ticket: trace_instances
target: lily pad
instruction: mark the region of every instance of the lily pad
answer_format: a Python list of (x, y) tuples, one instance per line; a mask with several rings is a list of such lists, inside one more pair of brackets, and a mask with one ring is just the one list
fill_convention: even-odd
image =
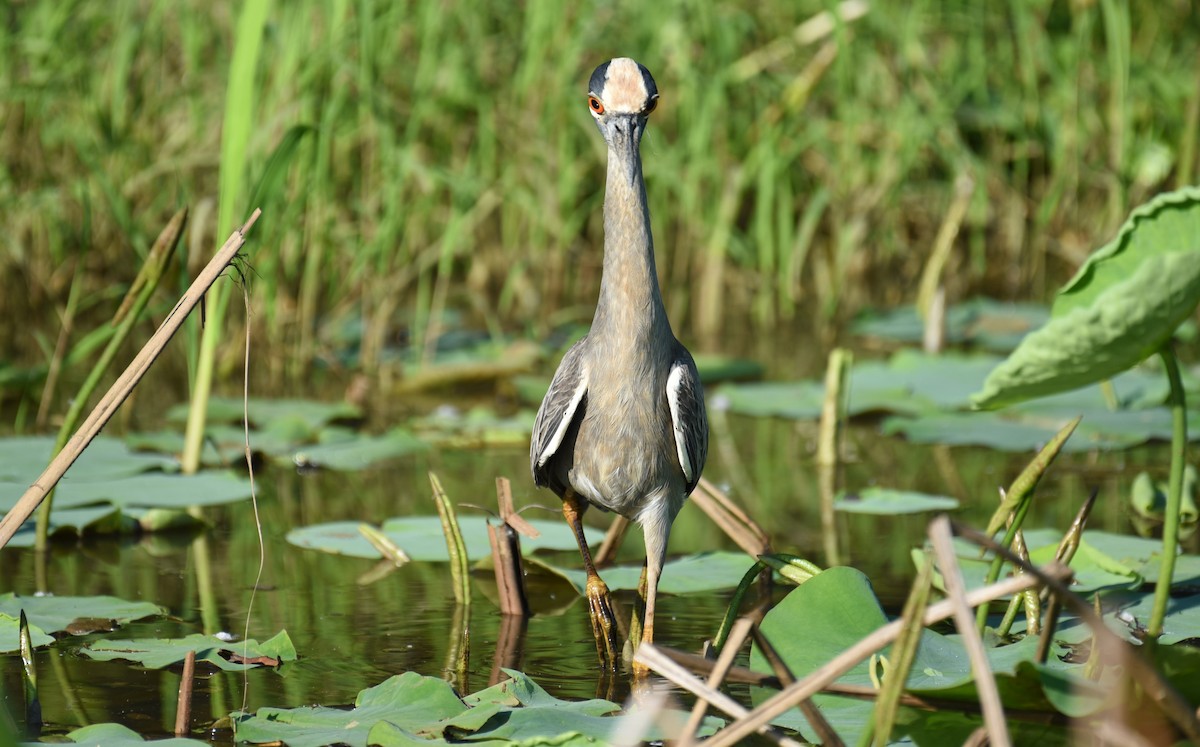
[[(659, 590), (665, 593), (682, 594), (710, 592), (715, 590), (735, 588), (753, 562), (746, 554), (731, 552), (708, 552), (685, 556), (665, 563), (661, 575)], [(623, 566), (617, 566), (603, 569), (601, 575), (610, 590), (636, 590), (639, 586), (642, 570), (642, 564)], [(533, 557), (529, 561), (567, 580), (582, 596), (586, 583), (586, 572), (580, 568), (555, 566)]]
[[(947, 342), (954, 344), (967, 344), (998, 352), (1006, 352), (1014, 349), (1026, 333), (1044, 323), (1049, 315), (1049, 309), (1041, 304), (1004, 302), (986, 298), (976, 298), (948, 308), (945, 321)], [(856, 334), (908, 343), (921, 343), (924, 335), (924, 322), (914, 307), (910, 306), (879, 314), (871, 315), (858, 320), (851, 327)]]
[[(131, 452), (120, 440), (104, 436), (97, 436), (66, 473), (64, 480), (77, 481), (109, 480), (127, 477), (152, 470), (174, 471), (178, 469), (178, 461), (166, 456)], [(39, 477), (51, 460), (55, 439), (51, 437), (34, 436), (0, 438), (0, 483), (18, 483), (21, 493)]]
[[(324, 402), (296, 399), (267, 399), (251, 398), (249, 402), (249, 422), (254, 429), (267, 429), (272, 423), (289, 420), (301, 423), (307, 430), (315, 432), (324, 426), (337, 422), (360, 420), (363, 416), (362, 410), (356, 406), (343, 402)], [(241, 397), (212, 397), (209, 402), (207, 420), (212, 423), (242, 424), (245, 406)], [(167, 414), (168, 421), (181, 424), (187, 422), (190, 404), (182, 403), (171, 408)]]
[[(865, 576), (853, 568), (837, 567), (826, 570), (792, 591), (763, 618), (762, 630), (796, 677), (804, 677), (888, 621)], [(1087, 700), (1070, 705), (1081, 713), (1099, 707), (1100, 700), (1088, 682), (1074, 673), (1079, 667), (1056, 662), (1040, 667), (1029, 662), (1038, 642), (1032, 638), (1018, 643), (987, 651), (1005, 705), (1017, 709), (1053, 711), (1056, 707), (1047, 694), (1048, 687), (1061, 687), (1063, 682), (1076, 683)], [(977, 701), (970, 662), (958, 638), (924, 630), (906, 685), (907, 690), (922, 696)], [(870, 722), (873, 703), (833, 696), (816, 696), (813, 700), (846, 743), (855, 743)], [(838, 683), (872, 685), (866, 660), (838, 679)], [(811, 730), (801, 715), (794, 710), (779, 717), (774, 723), (811, 734)], [(751, 666), (759, 672), (771, 669), (756, 646), (752, 649)], [(752, 700), (758, 705), (773, 692), (756, 688), (751, 691)], [(1046, 669), (1055, 671), (1044, 677)]]
[[(287, 541), (296, 546), (360, 558), (381, 559), (381, 554), (359, 531), (360, 522), (340, 521), (295, 529), (287, 534)], [(433, 561), (446, 561), (448, 557), (440, 519), (435, 516), (401, 517), (386, 520), (381, 528), (384, 534), (414, 560)], [(536, 538), (521, 538), (522, 551), (577, 549), (577, 544), (570, 528), (563, 521), (531, 520), (530, 522), (541, 534)], [(458, 520), (469, 558), (474, 559), (490, 557), (491, 551), (486, 527), (488, 519), (482, 516), (459, 516)], [(603, 540), (603, 532), (586, 526), (585, 535), (591, 545)]]
[[(19, 617), (0, 612), (0, 653), (8, 653), (20, 651), (21, 647), (20, 638), (20, 622)], [(56, 640), (40, 627), (30, 622), (28, 623), (30, 638), (33, 647), (37, 648), (51, 644)]]
[[(996, 356), (948, 354), (932, 355), (910, 350), (900, 350), (887, 361), (870, 361), (854, 366), (849, 376), (847, 410), (851, 416), (872, 412), (891, 412), (913, 414), (968, 406), (970, 394), (999, 360)], [(820, 416), (824, 395), (823, 383), (815, 380), (796, 382), (766, 382), (723, 387), (721, 393), (731, 411), (747, 415), (784, 417), (798, 419), (815, 419)]]
[(336, 470), (354, 470), (368, 468), (380, 462), (427, 450), (430, 445), (403, 429), (397, 428), (378, 436), (357, 434), (344, 438), (334, 439), (311, 446), (306, 446), (296, 450), (291, 459), (295, 464), (308, 467), (318, 467)]
[(910, 491), (871, 487), (857, 492), (840, 494), (835, 501), (835, 510), (847, 513), (882, 515), (890, 515), (953, 510), (959, 508), (959, 502), (953, 498)]
[(124, 725), (113, 723), (103, 723), (86, 726), (67, 733), (65, 737), (68, 743), (92, 745), (104, 745), (104, 747), (129, 747), (133, 745), (153, 744), (159, 747), (208, 747), (210, 742), (178, 737), (147, 740)]
[[(461, 699), (444, 680), (406, 672), (360, 692), (351, 710), (317, 706), (288, 709), (262, 708), (252, 714), (234, 714), (234, 732), (239, 743), (285, 743), (291, 747), (315, 747), (332, 743), (361, 747), (369, 745), (413, 747), (465, 743), (484, 745), (607, 745), (624, 721), (619, 704), (599, 699), (574, 702), (555, 699), (523, 673), (503, 669), (511, 679)], [(709, 718), (699, 732), (703, 736), (713, 733), (716, 720)], [(661, 740), (663, 735), (652, 732), (650, 739)]]
[[(1161, 522), (1166, 508), (1168, 485), (1166, 481), (1155, 481), (1147, 472), (1141, 472), (1135, 479), (1131, 489), (1130, 502), (1139, 515)], [(1197, 472), (1194, 465), (1185, 465), (1182, 499), (1179, 516), (1184, 524), (1195, 523), (1200, 516), (1196, 501), (1196, 494), (1198, 481)]]
[(464, 412), (454, 407), (444, 406), (428, 416), (414, 420), (411, 425), (426, 441), (453, 448), (473, 448), (507, 446), (527, 446), (533, 429), (536, 414), (531, 410), (523, 410), (512, 416), (500, 417), (491, 407), (474, 407)]
[(23, 608), (30, 623), (49, 633), (66, 632), (73, 622), (81, 617), (110, 619), (119, 625), (143, 618), (168, 614), (166, 608), (147, 602), (129, 601), (109, 596), (82, 597), (78, 596), (20, 596), (13, 593), (0, 594), (0, 613), (13, 617), (19, 617), (19, 613)]
[[(87, 481), (64, 479), (57, 488), (54, 506), (61, 509), (74, 508), (106, 503), (121, 507), (135, 506), (139, 507), (184, 509), (193, 506), (206, 506), (226, 504), (246, 499), (252, 495), (249, 481), (229, 472), (202, 472), (192, 475), (149, 473), (111, 480)], [(26, 488), (10, 483), (0, 483), (0, 510), (9, 511)]]
[(183, 663), (189, 652), (195, 652), (197, 661), (207, 662), (223, 670), (237, 671), (274, 662), (279, 663), (296, 660), (297, 653), (286, 631), (282, 631), (261, 644), (252, 639), (240, 642), (228, 642), (212, 636), (193, 634), (180, 639), (97, 640), (81, 648), (80, 653), (95, 660), (106, 661), (118, 659), (133, 661), (149, 669), (159, 669)]
[(1107, 379), (1139, 363), (1162, 347), (1179, 325), (1193, 313), (1200, 298), (1200, 188), (1187, 188), (1158, 196), (1134, 211), (1112, 242), (1094, 252), (1057, 297), (1048, 323), (1028, 335), (1011, 355), (990, 374), (973, 401), (980, 408), (994, 408), (1079, 387)]

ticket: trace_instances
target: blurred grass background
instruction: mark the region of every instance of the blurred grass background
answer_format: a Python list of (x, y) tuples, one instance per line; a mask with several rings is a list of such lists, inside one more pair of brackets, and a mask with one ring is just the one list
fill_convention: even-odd
[[(700, 349), (720, 348), (719, 336), (741, 330), (831, 329), (864, 306), (909, 303), (960, 181), (974, 185), (943, 279), (951, 302), (983, 291), (1000, 298), (1043, 298), (1148, 195), (1194, 179), (1199, 102), (1196, 3), (1067, 0), (877, 3), (808, 0), (526, 3), (287, 0), (270, 4), (256, 70), (230, 72), (240, 4), (176, 0), (7, 2), (0, 25), (0, 226), (0, 358), (30, 364), (48, 361), (73, 287), (79, 319), (110, 316), (155, 236), (179, 205), (192, 206), (188, 268), (177, 268), (180, 288), (256, 203), (265, 209), (249, 248), (255, 330), (278, 377), (306, 373), (328, 325), (356, 324), (362, 339), (353, 365), (371, 373), (395, 339), (429, 352), (446, 311), (462, 311), (486, 329), (541, 336), (563, 322), (589, 322), (601, 268), (604, 150), (585, 109), (586, 80), (595, 64), (616, 55), (634, 56), (653, 71), (663, 96), (643, 145), (661, 278), (679, 336)], [(248, 130), (240, 208), (218, 209), (222, 127), (239, 120)], [(224, 110), (230, 85), (251, 86), (253, 106), (232, 116)], [(164, 311), (176, 298), (173, 288), (159, 294)]]

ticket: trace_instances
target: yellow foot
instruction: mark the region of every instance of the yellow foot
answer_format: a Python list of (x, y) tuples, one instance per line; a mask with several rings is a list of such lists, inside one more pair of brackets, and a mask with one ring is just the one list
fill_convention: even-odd
[(586, 586), (586, 595), (588, 600), (590, 617), (599, 657), (602, 665), (612, 669), (616, 669), (621, 650), (618, 639), (616, 620), (609, 591), (606, 585), (598, 576), (593, 576), (588, 579)]

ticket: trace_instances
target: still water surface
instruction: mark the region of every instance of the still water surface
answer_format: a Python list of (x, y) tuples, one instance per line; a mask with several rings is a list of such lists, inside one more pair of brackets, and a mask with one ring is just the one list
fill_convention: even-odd
[[(563, 581), (543, 576), (529, 577), (534, 616), (503, 631), (490, 570), (475, 573), (469, 619), (457, 619), (446, 564), (413, 563), (375, 579), (367, 577), (377, 564), (293, 547), (284, 540), (290, 528), (345, 518), (379, 523), (392, 516), (435, 513), (425, 473), (436, 471), (454, 502), (494, 506), (494, 477), (511, 477), (517, 505), (542, 504), (559, 516), (553, 494), (532, 488), (524, 448), (434, 452), (363, 473), (301, 472), (263, 467), (257, 474), (266, 556), (262, 587), (253, 604), (249, 636), (262, 640), (286, 628), (302, 658), (279, 671), (255, 670), (244, 676), (198, 667), (194, 707), (195, 723), (204, 724), (245, 704), (249, 707), (350, 704), (358, 691), (406, 670), (447, 678), (466, 693), (489, 685), (499, 665), (522, 669), (556, 697), (624, 699), (629, 674), (607, 677), (598, 670), (586, 606)], [(139, 623), (102, 635), (111, 638), (174, 636), (223, 630), (241, 636), (260, 552), (249, 504), (210, 510), (211, 531), (196, 535), (163, 535), (122, 542), (92, 542), (55, 548), (44, 571), (48, 589), (60, 595), (108, 594), (165, 605), (171, 619)], [(716, 426), (707, 477), (725, 486), (770, 533), (776, 550), (796, 553), (824, 565), (813, 458), (815, 429), (811, 424), (731, 417)], [(122, 662), (92, 662), (75, 651), (93, 637), (72, 638), (36, 654), (47, 731), (61, 731), (88, 723), (117, 721), (147, 735), (171, 732), (180, 672), (147, 670)], [(850, 428), (843, 484), (855, 488), (876, 484), (955, 496), (964, 502), (957, 517), (978, 524), (986, 521), (1001, 485), (1008, 484), (1029, 457), (965, 448), (915, 446), (877, 436), (871, 423)], [(1091, 527), (1132, 532), (1124, 496), (1137, 470), (1165, 466), (1166, 449), (1154, 447), (1127, 452), (1063, 455), (1041, 485), (1029, 526), (1065, 527), (1092, 487), (1101, 489)], [(927, 516), (877, 517), (843, 515), (837, 530), (846, 562), (868, 573), (886, 607), (898, 607), (911, 579), (910, 549), (922, 542)], [(661, 644), (695, 651), (715, 632), (728, 602), (728, 590), (704, 594), (662, 597), (656, 633)], [(737, 549), (691, 504), (677, 520), (670, 547), (671, 555), (714, 549)], [(0, 552), (0, 591), (35, 592), (39, 573), (32, 551)], [(4, 657), (2, 685), (14, 707), (20, 690), (18, 657)], [(621, 560), (641, 562), (640, 532), (629, 533)], [(453, 663), (463, 621), (470, 641), (465, 669)], [(610, 517), (593, 511), (588, 523), (605, 527)], [(555, 557), (560, 564), (578, 565), (577, 553)], [(631, 609), (632, 594), (620, 594), (626, 610)]]

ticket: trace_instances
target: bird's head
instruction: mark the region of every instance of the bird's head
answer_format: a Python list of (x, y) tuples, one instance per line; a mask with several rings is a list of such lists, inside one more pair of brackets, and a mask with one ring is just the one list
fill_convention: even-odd
[(658, 94), (655, 82), (649, 71), (639, 63), (629, 58), (615, 58), (598, 66), (589, 80), (588, 107), (601, 133), (611, 148), (636, 148), (644, 131), (648, 116), (657, 106)]

